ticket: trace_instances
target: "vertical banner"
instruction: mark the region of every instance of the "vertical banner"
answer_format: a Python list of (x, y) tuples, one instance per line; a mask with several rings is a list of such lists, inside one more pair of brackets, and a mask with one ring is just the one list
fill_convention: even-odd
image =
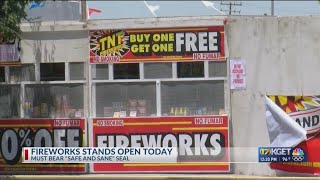
[(140, 29), (107, 30), (90, 30), (89, 34), (90, 42), (90, 63), (126, 62), (138, 62), (142, 61), (147, 62), (158, 62), (199, 60), (225, 60), (224, 39), (224, 26), (210, 26), (206, 27), (186, 27), (164, 28)]
[(222, 172), (229, 172), (230, 168), (229, 161), (229, 129), (227, 116), (203, 116), (199, 117), (165, 117), (143, 118), (94, 118), (91, 125), (93, 133), (91, 139), (94, 147), (178, 147), (178, 157), (176, 163), (154, 163), (150, 162), (142, 163), (126, 163), (126, 160), (122, 163), (94, 163), (92, 169), (93, 173), (116, 173), (133, 172), (137, 173), (152, 172), (160, 173), (165, 172), (187, 173)]
[[(295, 147), (303, 149), (307, 156), (307, 162), (275, 163), (271, 163), (271, 168), (273, 169), (297, 173), (320, 174), (320, 133), (320, 96), (274, 96), (268, 96), (269, 99), (275, 104), (282, 109), (283, 112), (290, 116), (291, 123), (300, 127), (302, 127), (302, 130), (306, 136), (304, 140), (301, 131), (297, 127), (295, 131), (291, 130), (293, 126), (281, 120), (268, 126), (269, 134), (275, 130), (279, 131), (278, 132), (278, 137), (283, 137), (281, 140), (278, 138), (279, 144), (296, 144)], [(287, 136), (290, 129), (291, 136), (289, 137)], [(281, 117), (277, 117), (277, 119), (286, 119)], [(273, 122), (267, 122), (268, 125)], [(270, 117), (266, 119), (270, 121)]]
[(245, 63), (243, 60), (239, 59), (230, 59), (230, 77), (231, 89), (246, 89), (246, 76)]
[(85, 164), (22, 164), (22, 147), (83, 147), (85, 144), (85, 119), (12, 119), (6, 120), (0, 119), (0, 138), (1, 142), (0, 155), (0, 170), (1, 174), (32, 173), (83, 173), (86, 171)]

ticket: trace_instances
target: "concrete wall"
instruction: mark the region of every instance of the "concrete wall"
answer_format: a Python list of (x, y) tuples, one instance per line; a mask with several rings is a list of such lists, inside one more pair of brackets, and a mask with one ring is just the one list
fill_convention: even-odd
[(45, 62), (80, 62), (80, 61), (84, 62), (88, 60), (89, 48), (88, 32), (85, 28), (84, 23), (78, 22), (73, 24), (68, 22), (49, 22), (45, 23), (26, 23), (21, 26), (23, 31), (21, 45), (22, 49), (21, 60), (24, 63)]
[[(231, 95), (232, 120), (233, 132), (233, 145), (236, 147), (249, 147), (268, 146), (270, 143), (266, 124), (264, 95), (320, 95), (320, 81), (318, 77), (320, 76), (320, 35), (319, 31), (320, 27), (320, 17), (230, 17), (226, 30), (230, 58), (240, 58), (246, 61), (247, 75), (247, 90), (233, 91)], [(235, 164), (235, 174), (258, 175), (275, 175), (276, 173), (269, 168), (267, 164)], [(236, 159), (241, 157), (233, 157)]]
[(32, 19), (36, 21), (51, 21), (72, 20), (80, 20), (81, 18), (81, 14), (80, 10), (81, 6), (80, 0), (79, 2), (58, 1), (44, 1), (44, 6), (42, 7), (38, 7), (30, 9), (30, 5), (25, 7), (25, 11), (27, 14), (27, 19)]

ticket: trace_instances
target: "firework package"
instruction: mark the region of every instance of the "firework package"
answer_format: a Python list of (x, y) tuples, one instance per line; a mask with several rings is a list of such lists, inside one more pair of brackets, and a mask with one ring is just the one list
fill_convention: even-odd
[(1, 165), (0, 170), (1, 173), (15, 173), (19, 172), (28, 173), (83, 173), (86, 171), (85, 164), (22, 164), (22, 147), (82, 147), (86, 144), (84, 143), (85, 129), (85, 119), (11, 119), (9, 120), (0, 120), (0, 137), (1, 141), (0, 154)]
[(157, 61), (173, 61), (177, 60), (181, 61), (186, 60), (223, 60), (225, 55), (224, 50), (224, 26), (212, 26), (208, 27), (196, 27), (174, 28), (148, 29), (109, 30), (90, 30), (90, 63), (121, 62)]
[[(267, 121), (270, 137), (274, 136), (271, 132), (278, 128), (280, 133), (277, 137), (286, 137), (282, 138), (278, 138), (278, 143), (284, 144), (288, 144), (295, 147), (303, 149), (307, 156), (307, 162), (283, 163), (271, 163), (271, 169), (281, 170), (289, 172), (302, 173), (316, 174), (320, 174), (320, 157), (319, 153), (320, 149), (320, 143), (319, 145), (320, 137), (319, 133), (320, 131), (320, 117), (319, 119), (320, 111), (320, 96), (268, 96), (269, 104), (274, 103), (279, 109), (284, 114), (278, 113), (278, 117), (274, 116), (277, 121), (276, 125), (271, 128), (271, 121), (267, 114)], [(285, 133), (290, 135), (290, 137), (286, 136)], [(266, 108), (270, 110), (270, 105)], [(271, 112), (274, 111), (275, 107)]]
[(93, 164), (93, 171), (97, 173), (132, 172), (229, 172), (229, 151), (228, 120), (227, 116), (208, 116), (206, 117), (168, 117), (146, 118), (105, 118), (94, 119), (92, 128), (93, 132), (92, 142), (94, 147), (178, 147), (178, 154), (177, 163), (145, 163), (131, 164), (126, 162), (114, 164), (97, 163)]

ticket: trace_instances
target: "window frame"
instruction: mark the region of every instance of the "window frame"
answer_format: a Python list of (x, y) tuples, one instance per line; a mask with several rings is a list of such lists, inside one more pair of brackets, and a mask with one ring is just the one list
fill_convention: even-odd
[[(89, 64), (89, 94), (89, 118), (103, 118), (96, 115), (96, 84), (103, 83), (121, 83), (134, 82), (136, 83), (151, 82), (155, 83), (156, 87), (156, 117), (164, 117), (162, 112), (161, 91), (161, 82), (175, 81), (179, 82), (180, 81), (224, 81), (224, 110), (226, 114), (229, 114), (230, 107), (229, 98), (230, 91), (229, 86), (228, 73), (224, 77), (209, 77), (209, 60), (203, 60), (204, 70), (204, 77), (195, 77), (179, 78), (177, 75), (177, 62), (200, 62), (198, 61), (176, 61), (162, 62), (165, 63), (171, 63), (172, 77), (170, 78), (162, 78), (152, 79), (144, 77), (144, 65), (148, 63), (163, 63), (161, 62), (139, 62), (140, 74), (140, 79), (114, 79), (114, 72), (113, 67), (115, 63), (108, 63), (109, 78), (105, 79), (94, 80), (92, 77), (92, 72), (94, 72), (96, 67), (94, 63)], [(229, 65), (227, 58), (221, 61), (227, 63), (227, 69)], [(203, 114), (199, 116), (204, 116)], [(226, 71), (228, 72), (228, 68)], [(126, 117), (129, 118), (131, 117)]]
[[(63, 84), (82, 84), (84, 89), (83, 92), (84, 95), (83, 100), (83, 116), (80, 118), (87, 118), (88, 116), (88, 106), (89, 101), (87, 84), (88, 80), (88, 75), (87, 70), (88, 62), (79, 61), (75, 61), (71, 62), (63, 62), (65, 67), (65, 80), (61, 81), (40, 81), (40, 63), (37, 62), (32, 64), (34, 64), (34, 81), (23, 81), (14, 82), (10, 81), (10, 67), (12, 66), (5, 66), (5, 82), (0, 82), (0, 85), (20, 85), (20, 106), (18, 107), (19, 111), (20, 118), (29, 118), (25, 116), (25, 114), (24, 105), (26, 101), (25, 97), (26, 95), (25, 86), (31, 84)], [(69, 64), (74, 62), (79, 63), (84, 63), (84, 74), (86, 78), (86, 80), (70, 80), (70, 68)], [(27, 64), (31, 64), (29, 63), (22, 63), (21, 65)], [(12, 118), (8, 118), (8, 119), (12, 119), (13, 117)], [(50, 117), (47, 118), (50, 119)], [(67, 118), (69, 117), (64, 117)]]

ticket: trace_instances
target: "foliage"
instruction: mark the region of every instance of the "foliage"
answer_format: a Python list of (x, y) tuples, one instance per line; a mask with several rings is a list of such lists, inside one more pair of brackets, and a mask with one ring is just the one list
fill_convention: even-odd
[[(6, 39), (13, 39), (21, 34), (20, 24), (22, 19), (26, 19), (27, 17), (27, 13), (25, 12), (25, 8), (28, 4), (32, 2), (33, 0), (4, 0), (0, 0), (0, 35)], [(41, 0), (34, 0), (35, 2), (41, 2)]]

